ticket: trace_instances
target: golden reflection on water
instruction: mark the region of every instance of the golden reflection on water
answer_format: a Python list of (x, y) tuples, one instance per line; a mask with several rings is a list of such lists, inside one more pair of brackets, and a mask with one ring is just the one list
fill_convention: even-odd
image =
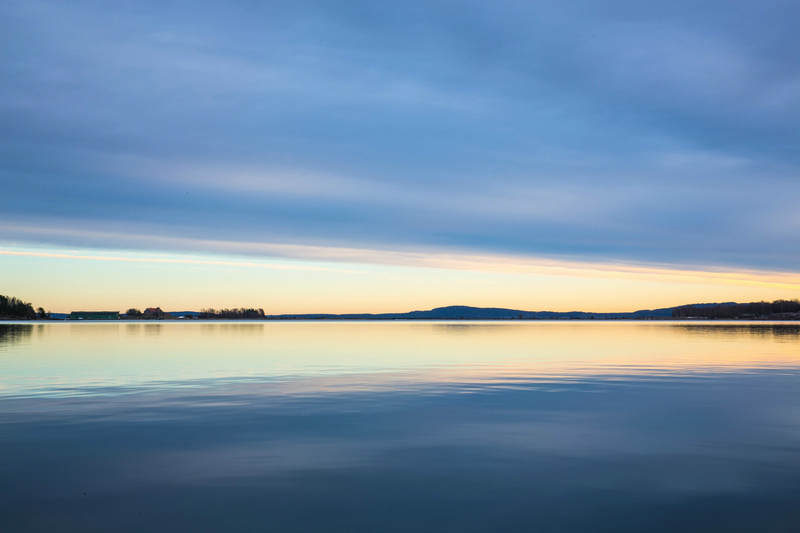
[(401, 389), (449, 385), (465, 387), (537, 382), (563, 382), (585, 379), (628, 379), (788, 368), (796, 369), (800, 363), (800, 324), (753, 322), (637, 322), (621, 321), (443, 322), (186, 322), (148, 322), (0, 324), (0, 395), (34, 394), (51, 389), (114, 386), (142, 387), (149, 383), (227, 379), (280, 381), (271, 390), (287, 393), (303, 391)]

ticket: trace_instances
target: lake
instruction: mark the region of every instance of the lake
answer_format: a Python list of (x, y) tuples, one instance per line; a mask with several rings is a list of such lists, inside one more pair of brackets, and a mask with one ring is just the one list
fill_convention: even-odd
[(800, 324), (766, 322), (634, 321), (380, 322), (284, 321), (278, 322), (128, 321), (124, 322), (0, 323), (0, 531), (104, 531), (447, 532), (451, 531), (656, 532), (800, 532)]

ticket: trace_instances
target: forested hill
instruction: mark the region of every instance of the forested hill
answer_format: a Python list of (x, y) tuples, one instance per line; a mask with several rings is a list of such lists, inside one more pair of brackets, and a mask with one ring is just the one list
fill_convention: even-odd
[(777, 300), (773, 302), (758, 302), (738, 304), (734, 303), (729, 303), (714, 305), (688, 305), (675, 308), (672, 313), (672, 317), (677, 318), (737, 319), (758, 318), (785, 319), (800, 319), (800, 301), (796, 300)]
[(578, 311), (564, 312), (542, 311), (528, 311), (504, 308), (485, 308), (466, 306), (447, 306), (425, 311), (415, 311), (404, 313), (365, 314), (310, 314), (288, 315), (273, 315), (266, 317), (272, 319), (389, 319), (416, 319), (425, 320), (448, 319), (455, 320), (462, 319), (466, 320), (517, 319), (605, 319), (672, 318), (673, 308), (667, 308), (630, 312), (608, 313), (599, 313)]

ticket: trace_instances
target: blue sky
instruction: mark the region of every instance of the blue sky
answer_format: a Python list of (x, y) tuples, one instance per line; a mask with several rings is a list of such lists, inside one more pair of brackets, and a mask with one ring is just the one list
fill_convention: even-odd
[[(744, 271), (797, 275), (800, 259), (800, 41), (796, 28), (800, 7), (796, 2), (340, 2), (42, 2), (26, 0), (0, 4), (0, 245), (6, 249), (75, 250), (247, 256), (259, 261), (350, 262), (410, 267), (403, 254), (495, 257), (499, 261), (548, 261), (711, 272)], [(26, 289), (20, 267), (1, 255), (10, 289)], [(797, 296), (797, 284), (785, 295)]]

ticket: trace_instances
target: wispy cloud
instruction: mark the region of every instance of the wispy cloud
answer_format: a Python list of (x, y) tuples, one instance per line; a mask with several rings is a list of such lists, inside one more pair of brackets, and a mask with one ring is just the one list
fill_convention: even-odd
[(116, 242), (132, 250), (146, 242), (151, 249), (172, 250), (192, 250), (202, 257), (171, 253), (152, 254), (109, 251), (93, 254), (78, 250), (51, 249), (39, 250), (28, 247), (10, 246), (0, 249), (0, 255), (100, 261), (230, 266), (248, 268), (349, 273), (363, 273), (363, 265), (375, 265), (521, 275), (644, 280), (665, 282), (732, 285), (800, 290), (800, 276), (794, 272), (734, 269), (728, 267), (682, 268), (667, 264), (605, 263), (570, 260), (540, 259), (523, 256), (476, 254), (461, 250), (444, 251), (437, 248), (394, 250), (315, 246), (292, 244), (183, 239), (146, 235), (121, 234), (98, 231), (53, 230), (48, 228), (26, 228), (27, 235), (35, 236), (38, 232), (90, 239), (97, 244)]
[(98, 261), (144, 263), (155, 263), (174, 264), (227, 266), (281, 270), (328, 271), (347, 273), (353, 272), (352, 270), (328, 268), (317, 266), (269, 264), (262, 262), (246, 261), (242, 260), (236, 261), (231, 261), (208, 259), (197, 259), (174, 257), (166, 257), (119, 255), (89, 255), (78, 252), (67, 253), (6, 250), (0, 249), (0, 255), (33, 257)]

